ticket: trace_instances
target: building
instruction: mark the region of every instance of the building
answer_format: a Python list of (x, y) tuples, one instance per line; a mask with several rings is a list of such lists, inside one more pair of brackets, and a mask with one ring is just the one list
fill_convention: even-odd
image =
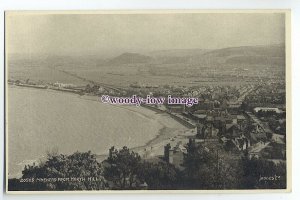
[(275, 112), (276, 114), (280, 114), (284, 111), (282, 111), (278, 108), (274, 108), (264, 107), (257, 107), (253, 109), (255, 113), (258, 113), (259, 111), (266, 112)]
[(219, 129), (215, 128), (211, 123), (208, 123), (204, 125), (202, 124), (198, 124), (197, 127), (197, 137), (201, 139), (212, 139), (217, 138), (219, 133)]
[(235, 139), (232, 139), (233, 144), (235, 144), (235, 146), (236, 146), (238, 150), (243, 151), (241, 150), (245, 150), (249, 148), (251, 144), (250, 145), (250, 140), (242, 135), (242, 136), (234, 138)]
[(183, 163), (184, 158), (184, 154), (188, 153), (187, 152), (187, 150), (179, 141), (176, 146), (172, 148), (169, 142), (164, 148), (164, 160), (169, 163), (174, 165), (176, 168), (183, 169), (182, 163)]
[(206, 120), (207, 115), (205, 114), (192, 114), (192, 119), (196, 120), (198, 123), (204, 123)]
[(226, 137), (232, 139), (240, 137), (242, 134), (242, 133), (238, 125), (237, 124), (229, 123), (231, 124), (226, 124), (226, 134), (225, 132)]
[(72, 88), (76, 87), (74, 84), (62, 83), (57, 82), (53, 84), (55, 87), (64, 88)]

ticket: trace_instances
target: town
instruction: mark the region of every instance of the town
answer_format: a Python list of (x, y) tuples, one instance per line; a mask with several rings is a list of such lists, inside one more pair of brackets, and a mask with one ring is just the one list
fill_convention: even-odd
[(165, 113), (183, 125), (186, 126), (187, 130), (162, 142), (150, 146), (146, 146), (141, 150), (137, 151), (143, 160), (153, 163), (165, 162), (170, 164), (180, 171), (184, 171), (186, 167), (183, 163), (188, 151), (188, 145), (200, 146), (206, 151), (215, 155), (219, 167), (221, 162), (233, 164), (243, 156), (247, 156), (248, 159), (260, 159), (277, 165), (286, 163), (286, 128), (285, 83), (281, 81), (262, 81), (255, 84), (246, 84), (239, 86), (206, 86), (192, 87), (164, 85), (165, 86), (151, 85), (136, 86), (141, 84), (130, 85), (119, 88), (109, 85), (104, 85), (93, 82), (85, 86), (77, 86), (72, 84), (62, 83), (36, 83), (27, 79), (28, 80), (7, 80), (10, 85), (25, 87), (32, 87), (40, 89), (49, 89), (74, 93), (82, 95), (102, 96), (100, 95), (127, 96), (137, 94), (145, 98), (150, 97), (163, 97), (167, 98), (170, 94), (182, 97), (197, 98), (199, 102), (190, 106), (183, 104), (169, 104), (166, 102), (161, 105), (154, 104), (152, 105), (140, 104), (144, 107), (159, 113)]

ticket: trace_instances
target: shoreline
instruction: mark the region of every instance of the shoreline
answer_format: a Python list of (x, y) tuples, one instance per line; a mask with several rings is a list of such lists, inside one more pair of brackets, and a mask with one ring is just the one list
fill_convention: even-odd
[[(158, 130), (158, 134), (153, 138), (149, 140), (145, 143), (144, 144), (129, 148), (130, 150), (140, 154), (142, 156), (147, 151), (152, 150), (152, 147), (156, 147), (157, 149), (157, 145), (163, 145), (165, 141), (167, 143), (170, 139), (183, 134), (184, 133), (192, 129), (187, 127), (172, 117), (171, 117), (169, 113), (161, 111), (162, 112), (155, 111), (151, 109), (146, 106), (141, 106), (137, 107), (135, 106), (130, 108), (130, 106), (110, 105), (111, 106), (126, 110), (142, 115), (147, 118), (154, 120), (156, 120), (155, 119), (148, 116), (141, 112), (139, 112), (133, 109), (133, 108), (142, 108), (148, 111), (150, 111), (156, 114), (164, 115), (169, 119), (170, 119), (182, 127), (182, 129), (173, 128), (169, 127), (165, 124), (160, 121), (157, 122), (163, 127)], [(99, 101), (95, 98), (99, 98), (96, 96), (89, 96), (86, 95), (78, 97), (85, 100), (94, 101)], [(108, 154), (108, 153), (104, 154), (96, 154), (98, 159), (102, 162), (103, 160), (107, 158)], [(81, 98), (83, 97), (92, 97), (90, 98)]]
[[(124, 109), (128, 111), (142, 116), (151, 120), (154, 120), (160, 124), (159, 128), (155, 135), (149, 140), (144, 141), (142, 144), (133, 145), (133, 146), (129, 148), (130, 150), (140, 154), (142, 158), (145, 152), (151, 150), (153, 146), (160, 146), (167, 142), (172, 138), (180, 134), (182, 134), (189, 129), (176, 120), (171, 117), (168, 113), (164, 112), (160, 113), (148, 108), (143, 107), (141, 112), (137, 110), (142, 108), (137, 107), (114, 105), (109, 105), (115, 107), (119, 109)], [(83, 100), (95, 101), (101, 103), (98, 96), (89, 95), (85, 95), (81, 96), (77, 94), (73, 94), (69, 92), (60, 91), (49, 89), (43, 90), (45, 91), (53, 93), (61, 93), (68, 94)], [(107, 158), (108, 154), (108, 148), (107, 153), (101, 154), (94, 152), (96, 156), (98, 161), (102, 162), (103, 160)], [(11, 178), (20, 177), (16, 175), (22, 173), (16, 173), (15, 175), (11, 174)], [(39, 88), (32, 88), (26, 87), (26, 89), (32, 90), (39, 90)], [(14, 88), (21, 89), (25, 89), (24, 87), (13, 86)], [(172, 128), (172, 123), (178, 124)], [(153, 113), (158, 115), (158, 117), (154, 117)], [(161, 121), (160, 117), (165, 120)], [(170, 119), (170, 124), (167, 123)], [(37, 158), (36, 161), (37, 161), (41, 158)], [(152, 113), (152, 115), (146, 113)], [(9, 88), (8, 91), (9, 93)]]

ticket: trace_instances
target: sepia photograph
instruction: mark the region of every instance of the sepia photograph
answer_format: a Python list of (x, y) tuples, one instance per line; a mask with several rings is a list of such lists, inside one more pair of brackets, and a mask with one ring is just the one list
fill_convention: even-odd
[(5, 11), (5, 133), (6, 189), (7, 193), (57, 192), (61, 191), (86, 192), (127, 192), (147, 191), (184, 192), (226, 192), (230, 191), (265, 192), (274, 191), (291, 192), (291, 84), (290, 47), (290, 10), (199, 10), (162, 10), (152, 11), (135, 11)]

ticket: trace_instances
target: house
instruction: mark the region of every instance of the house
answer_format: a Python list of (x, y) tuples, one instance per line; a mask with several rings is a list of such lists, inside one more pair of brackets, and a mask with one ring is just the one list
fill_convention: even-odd
[(228, 108), (228, 101), (227, 100), (223, 100), (220, 105), (220, 108), (224, 110)]
[(246, 118), (242, 115), (237, 115), (236, 119), (237, 117), (237, 123), (242, 123), (246, 121)]
[(206, 118), (206, 122), (211, 123), (215, 120), (214, 119), (213, 116), (207, 116)]
[(270, 143), (271, 142), (266, 142), (260, 141), (249, 148), (248, 155), (250, 159), (253, 158), (258, 158), (263, 157), (263, 151)]
[(259, 142), (263, 142), (267, 141), (267, 137), (265, 132), (261, 131), (262, 132), (251, 132), (250, 134), (250, 138), (249, 138), (252, 145), (257, 143)]
[(220, 130), (223, 129), (224, 125), (225, 127), (226, 122), (225, 118), (222, 116), (218, 116), (216, 117), (215, 118), (213, 124), (214, 126)]
[(172, 148), (169, 142), (164, 148), (164, 160), (169, 163), (174, 165), (176, 168), (183, 169), (182, 162), (183, 164), (184, 154), (188, 153), (187, 152), (187, 150), (179, 141), (176, 146)]
[(232, 140), (233, 144), (235, 144), (235, 145), (240, 151), (248, 149), (249, 146), (250, 148), (250, 140), (242, 135), (241, 137), (237, 137), (233, 139)]
[(226, 124), (226, 134), (225, 132), (226, 137), (233, 139), (234, 138), (240, 137), (242, 134), (238, 125), (236, 124), (230, 123), (232, 124)]
[(204, 136), (203, 135), (203, 131), (204, 125), (202, 123), (198, 123), (196, 127), (196, 133), (198, 138), (203, 138)]
[(205, 114), (192, 114), (192, 118), (198, 122), (199, 123), (204, 123), (206, 120), (207, 115)]
[(235, 114), (239, 113), (241, 104), (237, 103), (230, 103), (227, 109), (229, 110), (227, 111), (230, 111), (232, 113), (237, 113)]
[(196, 105), (197, 110), (210, 110), (214, 109), (214, 102), (207, 99), (206, 99), (203, 101), (202, 102), (198, 100), (199, 103)]
[(204, 139), (211, 138), (216, 138), (218, 135), (219, 131), (220, 130), (216, 128), (212, 125), (207, 125), (209, 126), (206, 126), (203, 132)]
[(226, 124), (229, 124), (233, 123), (233, 118), (234, 120), (233, 116), (229, 115), (227, 115), (226, 114), (225, 119)]
[(212, 124), (208, 124), (202, 125), (204, 124), (198, 124), (197, 127), (197, 137), (201, 139), (208, 139), (217, 138), (217, 137), (219, 133), (219, 129), (215, 128)]
[(253, 109), (255, 113), (258, 113), (259, 111), (266, 112), (275, 112), (276, 114), (280, 114), (283, 112), (281, 110), (277, 108), (263, 107), (257, 107)]
[(275, 160), (286, 160), (286, 151), (285, 144), (279, 144), (275, 142), (271, 142), (267, 147), (262, 150), (262, 154), (264, 157), (265, 158)]
[(239, 127), (241, 130), (245, 128), (245, 126), (246, 118), (242, 115), (237, 115), (236, 117), (237, 123), (239, 126)]

